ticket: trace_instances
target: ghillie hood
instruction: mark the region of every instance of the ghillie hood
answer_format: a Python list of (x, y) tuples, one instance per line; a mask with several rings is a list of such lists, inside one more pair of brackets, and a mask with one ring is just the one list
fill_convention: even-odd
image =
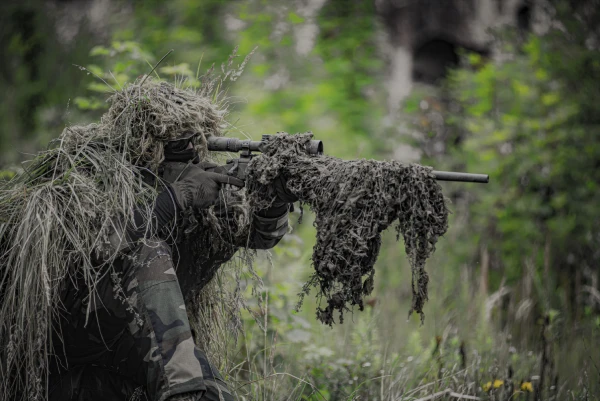
[(48, 352), (52, 348), (48, 336), (53, 315), (61, 313), (59, 298), (62, 283), (69, 281), (74, 274), (83, 276), (90, 292), (94, 290), (103, 266), (111, 263), (118, 254), (108, 246), (108, 237), (118, 220), (121, 224), (133, 224), (133, 208), (148, 218), (157, 189), (143, 183), (141, 171), (153, 174), (163, 159), (163, 144), (185, 131), (199, 132), (197, 149), (201, 156), (207, 157), (206, 138), (212, 135), (221, 135), (225, 127), (226, 108), (223, 102), (215, 102), (214, 86), (204, 84), (200, 91), (178, 88), (171, 84), (144, 77), (114, 94), (108, 99), (110, 107), (97, 124), (67, 127), (48, 150), (40, 152), (25, 165), (24, 172), (7, 183), (0, 184), (0, 395), (0, 399), (45, 399)]

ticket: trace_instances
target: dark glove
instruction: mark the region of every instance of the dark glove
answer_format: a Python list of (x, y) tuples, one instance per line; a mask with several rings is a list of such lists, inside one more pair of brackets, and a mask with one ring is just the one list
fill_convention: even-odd
[[(273, 185), (276, 193), (276, 198), (273, 204), (274, 207), (281, 207), (282, 205), (295, 202), (300, 199), (290, 191), (287, 187), (287, 181), (281, 174), (273, 181)], [(218, 165), (210, 163), (203, 163), (206, 165), (205, 170), (222, 174), (228, 174), (228, 172), (232, 170), (233, 165), (233, 161), (229, 161), (226, 165)]]
[(273, 181), (273, 185), (277, 196), (273, 204), (274, 207), (281, 206), (281, 205), (295, 202), (300, 199), (290, 191), (287, 187), (287, 181), (281, 174)]
[(293, 211), (293, 202), (297, 201), (300, 199), (287, 188), (287, 180), (281, 175), (274, 180), (272, 184), (274, 188), (276, 196), (269, 208), (261, 210), (255, 213), (257, 216), (270, 218), (274, 217), (281, 216), (289, 211)]
[[(287, 187), (287, 181), (281, 174), (273, 181), (273, 185), (276, 192), (276, 198), (274, 201), (274, 206), (280, 206), (284, 204), (296, 202), (300, 199), (290, 191)], [(229, 171), (231, 171), (234, 165), (233, 161), (228, 161), (227, 165), (218, 165), (210, 163), (204, 163), (208, 166), (204, 170), (220, 173), (223, 174), (228, 174)]]
[(217, 166), (211, 163), (200, 163), (196, 164), (190, 164), (183, 172), (178, 180), (171, 185), (175, 198), (181, 210), (185, 210), (190, 207), (197, 209), (205, 209), (212, 205), (218, 200), (221, 187), (224, 184), (229, 184), (240, 188), (244, 187), (244, 182), (240, 179), (208, 170), (212, 170)]

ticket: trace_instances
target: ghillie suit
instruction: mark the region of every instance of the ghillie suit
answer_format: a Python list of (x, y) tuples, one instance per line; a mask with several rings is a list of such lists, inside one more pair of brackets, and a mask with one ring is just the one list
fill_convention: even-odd
[[(49, 150), (40, 153), (26, 165), (25, 171), (0, 189), (0, 399), (45, 399), (50, 358), (59, 374), (65, 367), (60, 355), (110, 350), (108, 367), (117, 359), (122, 372), (146, 372), (146, 391), (153, 391), (152, 399), (162, 400), (200, 384), (226, 392), (218, 376), (190, 340), (195, 331), (196, 339), (210, 337), (211, 322), (203, 321), (200, 299), (216, 302), (203, 288), (223, 262), (228, 261), (239, 248), (271, 248), (287, 230), (287, 210), (276, 215), (263, 214), (262, 227), (257, 227), (257, 215), (272, 208), (278, 196), (275, 183), (285, 176), (290, 192), (315, 211), (318, 240), (313, 254), (314, 274), (304, 290), (317, 285), (329, 304), (317, 312), (320, 320), (331, 325), (335, 309), (341, 313), (354, 304), (362, 308), (362, 300), (373, 288), (373, 266), (380, 248), (380, 233), (395, 221), (403, 236), (413, 270), (413, 309), (421, 314), (428, 280), (423, 266), (438, 237), (446, 231), (447, 210), (440, 189), (425, 167), (388, 162), (344, 161), (329, 157), (310, 158), (302, 152), (311, 135), (278, 135), (250, 165), (246, 192), (230, 193), (219, 206), (186, 215), (185, 225), (177, 219), (161, 231), (171, 246), (156, 242), (150, 226), (138, 223), (153, 220), (153, 205), (164, 189), (160, 179), (165, 143), (186, 131), (197, 133), (196, 152), (207, 161), (206, 137), (223, 134), (225, 111), (221, 104), (211, 102), (214, 86), (205, 82), (198, 93), (145, 77), (109, 98), (111, 107), (98, 124), (66, 128)], [(146, 231), (132, 253), (124, 252), (113, 238), (127, 226)], [(174, 295), (167, 304), (177, 306), (167, 322), (160, 318), (165, 302), (152, 304), (160, 291)], [(130, 345), (141, 342), (147, 358), (120, 354), (124, 332)], [(130, 382), (102, 382), (105, 389), (117, 387), (125, 398), (140, 393)], [(201, 363), (199, 377), (181, 377), (179, 367)], [(82, 375), (62, 378), (57, 383), (65, 386)], [(116, 332), (101, 331), (104, 318)], [(169, 373), (171, 357), (181, 363)], [(79, 339), (78, 334), (86, 336), (95, 327), (94, 338)], [(67, 346), (80, 339), (81, 348)], [(177, 267), (178, 284), (170, 266)], [(125, 318), (128, 322), (127, 329), (119, 331)], [(180, 388), (164, 386), (165, 379)], [(119, 312), (102, 316), (113, 307)]]
[(382, 231), (395, 223), (398, 238), (402, 234), (412, 270), (412, 307), (409, 313), (414, 311), (424, 316), (422, 308), (427, 298), (428, 276), (424, 268), (426, 260), (434, 251), (437, 240), (446, 232), (448, 212), (446, 200), (430, 169), (416, 164), (408, 165), (393, 161), (357, 160), (347, 161), (327, 156), (308, 156), (306, 148), (313, 134), (288, 135), (284, 133), (276, 136), (264, 146), (261, 157), (254, 158), (250, 165), (247, 189), (249, 201), (254, 208), (266, 207), (273, 197), (272, 182), (282, 175), (287, 179), (287, 188), (316, 213), (314, 224), (317, 230), (317, 241), (313, 251), (312, 260), (315, 271), (304, 287), (304, 294), (308, 293), (311, 287), (318, 287), (318, 296), (326, 299), (327, 305), (317, 311), (318, 320), (330, 325), (334, 322), (333, 312), (337, 310), (341, 322), (345, 311), (355, 305), (363, 310), (363, 298), (373, 290), (374, 265), (380, 249)]
[[(225, 128), (226, 106), (214, 101), (215, 81), (205, 81), (198, 91), (183, 89), (145, 77), (109, 97), (110, 108), (98, 124), (68, 127), (51, 146), (26, 164), (25, 171), (0, 188), (0, 400), (46, 400), (49, 370), (48, 361), (65, 350), (63, 324), (79, 324), (78, 329), (100, 325), (98, 310), (104, 309), (103, 303), (117, 301), (129, 320), (131, 332), (145, 330), (150, 307), (143, 315), (138, 308), (141, 296), (129, 292), (135, 286), (153, 285), (154, 280), (172, 287), (172, 278), (127, 276), (129, 271), (122, 266), (156, 266), (156, 262), (177, 264), (181, 258), (177, 254), (171, 255), (147, 235), (130, 259), (118, 250), (121, 244), (114, 244), (114, 235), (129, 226), (144, 231), (138, 220), (151, 221), (154, 202), (163, 187), (158, 176), (165, 142), (185, 131), (198, 132), (196, 150), (203, 160), (207, 160), (206, 138), (211, 135), (222, 135)], [(182, 235), (180, 220), (166, 227), (161, 231), (184, 249), (197, 251), (198, 259), (193, 261), (206, 267), (189, 275), (196, 286), (185, 293), (186, 304), (193, 305), (198, 292), (211, 278), (220, 264), (232, 256), (241, 244), (248, 244), (248, 212), (240, 201), (226, 218), (217, 217), (212, 209), (202, 211), (195, 220), (201, 222), (189, 236)], [(177, 340), (172, 351), (179, 352), (183, 339), (180, 329), (175, 339), (153, 337), (152, 344)], [(103, 337), (95, 341), (113, 350), (117, 344), (106, 344)], [(206, 330), (210, 323), (196, 322), (195, 326)], [(180, 382), (185, 379), (173, 375), (169, 380)], [(57, 358), (57, 369), (66, 369)], [(162, 400), (169, 396), (168, 392), (157, 396)], [(185, 321), (185, 307), (181, 305), (180, 310)]]

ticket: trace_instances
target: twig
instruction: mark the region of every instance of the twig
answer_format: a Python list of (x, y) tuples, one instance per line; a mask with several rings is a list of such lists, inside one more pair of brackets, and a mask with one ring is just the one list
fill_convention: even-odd
[(148, 76), (150, 76), (160, 64), (168, 55), (174, 51), (175, 50), (171, 49), (159, 60), (149, 73), (147, 74), (146, 75), (140, 84), (140, 89), (143, 85)]
[(86, 71), (102, 81), (103, 82), (110, 88), (115, 92), (117, 92), (118, 91), (109, 84), (101, 77), (96, 74), (85, 67), (75, 64), (72, 65), (75, 66), (79, 68), (80, 70), (85, 71)]
[(118, 81), (112, 72), (112, 71), (109, 70), (109, 72), (112, 77), (115, 81), (119, 87), (122, 92), (123, 88)]
[(452, 391), (451, 389), (447, 389), (430, 395), (423, 398), (420, 398), (414, 401), (426, 401), (433, 400), (441, 396), (451, 393)]
[(201, 57), (198, 64), (196, 75), (196, 79), (197, 81), (200, 75), (200, 67), (203, 59), (204, 53), (201, 56)]
[(423, 398), (420, 398), (414, 401), (426, 401), (433, 400), (441, 396), (447, 395), (448, 396), (455, 398), (469, 400), (481, 400), (481, 398), (474, 396), (469, 395), (461, 394), (454, 392), (450, 389), (445, 389), (445, 390), (438, 392)]
[[(153, 67), (151, 63), (148, 60), (144, 59), (144, 62), (145, 60), (147, 64), (151, 67)], [(155, 74), (158, 79), (160, 79), (160, 77), (156, 71), (154, 71)]]
[(461, 394), (453, 392), (450, 392), (448, 395), (455, 398), (470, 400), (480, 400), (481, 398), (479, 397), (468, 395)]

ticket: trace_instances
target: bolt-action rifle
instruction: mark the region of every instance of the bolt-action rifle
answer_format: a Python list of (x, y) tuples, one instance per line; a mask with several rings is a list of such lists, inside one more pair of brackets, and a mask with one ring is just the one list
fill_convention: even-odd
[[(252, 152), (261, 152), (262, 146), (271, 139), (271, 135), (263, 135), (262, 141), (241, 140), (236, 138), (218, 137), (208, 137), (208, 150), (213, 151), (240, 152), (240, 157), (232, 160), (233, 164), (231, 171), (238, 178), (245, 180), (246, 176), (246, 170), (249, 163), (254, 155)], [(478, 174), (457, 172), (439, 171), (434, 170), (432, 173), (438, 181), (451, 181), (464, 182), (489, 183), (489, 176), (485, 174)], [(307, 145), (307, 153), (313, 155), (318, 155), (323, 154), (323, 142), (320, 140), (311, 140)]]

